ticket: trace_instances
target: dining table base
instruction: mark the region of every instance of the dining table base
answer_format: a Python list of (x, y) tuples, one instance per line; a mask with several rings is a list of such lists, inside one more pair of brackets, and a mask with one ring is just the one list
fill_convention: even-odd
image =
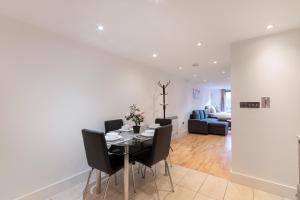
[(126, 200), (129, 200), (129, 147), (130, 146), (126, 145), (124, 147), (124, 198), (122, 199)]

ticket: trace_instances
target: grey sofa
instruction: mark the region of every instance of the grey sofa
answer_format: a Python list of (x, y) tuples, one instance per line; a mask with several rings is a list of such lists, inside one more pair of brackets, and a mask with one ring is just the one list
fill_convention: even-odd
[(228, 133), (228, 122), (224, 121), (220, 121), (216, 118), (212, 118), (208, 117), (208, 114), (206, 110), (194, 110), (190, 116), (190, 118), (188, 121), (188, 129), (189, 133), (209, 134), (223, 135), (227, 135)]

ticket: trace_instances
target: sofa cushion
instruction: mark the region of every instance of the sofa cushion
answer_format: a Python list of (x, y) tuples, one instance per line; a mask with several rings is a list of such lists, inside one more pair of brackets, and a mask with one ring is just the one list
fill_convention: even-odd
[(228, 123), (223, 121), (219, 121), (218, 119), (214, 118), (205, 118), (207, 119), (203, 119), (200, 121), (205, 121), (209, 124), (207, 125), (219, 126), (223, 126), (227, 127), (228, 125)]
[(205, 119), (205, 117), (204, 110), (199, 110), (200, 118), (201, 119)]
[(208, 110), (206, 109), (207, 110), (203, 110), (204, 114), (204, 118), (208, 118)]
[(192, 113), (192, 119), (201, 119), (200, 115), (199, 110), (194, 110)]
[(218, 122), (218, 119), (214, 118), (206, 118), (201, 120), (202, 121), (204, 121), (208, 123), (213, 123)]

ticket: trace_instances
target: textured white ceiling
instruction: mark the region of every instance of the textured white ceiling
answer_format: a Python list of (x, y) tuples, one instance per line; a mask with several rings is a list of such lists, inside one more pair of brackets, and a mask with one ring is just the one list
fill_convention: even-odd
[[(225, 84), (229, 82), (230, 72), (230, 43), (240, 40), (295, 28), (300, 26), (300, 0), (294, 0), (25, 0), (0, 0), (0, 13), (7, 15), (50, 30), (101, 48), (105, 50), (141, 63), (175, 73), (185, 78), (201, 82), (206, 79), (208, 84)], [(100, 33), (96, 29), (99, 24), (104, 25), (104, 31)], [(267, 24), (274, 24), (274, 29), (266, 30)], [(199, 63), (199, 68), (191, 67), (194, 62)], [(151, 58), (154, 52), (158, 54), (157, 58)], [(196, 42), (202, 42), (202, 46), (198, 47)], [(218, 64), (213, 64), (214, 60), (218, 60)], [(195, 79), (192, 74), (198, 74)], [(222, 71), (227, 72), (222, 75)], [(180, 65), (183, 69), (179, 70)]]

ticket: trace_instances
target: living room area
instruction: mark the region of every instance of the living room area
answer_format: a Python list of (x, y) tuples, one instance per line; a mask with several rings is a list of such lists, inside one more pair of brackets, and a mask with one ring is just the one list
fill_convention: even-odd
[[(188, 122), (188, 134), (174, 139), (172, 145), (174, 151), (171, 152), (172, 160), (175, 164), (204, 172), (213, 175), (227, 179), (229, 179), (230, 173), (232, 153), (231, 152), (231, 92), (229, 81), (221, 83), (223, 84), (216, 85), (201, 83), (193, 86), (192, 101), (193, 109), (190, 114)], [(226, 77), (230, 77), (230, 72), (227, 72)]]

